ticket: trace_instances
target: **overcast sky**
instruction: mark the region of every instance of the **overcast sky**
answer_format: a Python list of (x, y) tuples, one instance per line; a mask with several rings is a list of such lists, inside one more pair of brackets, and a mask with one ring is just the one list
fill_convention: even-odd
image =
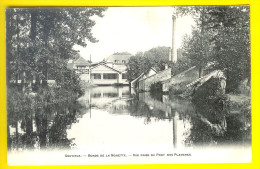
[[(93, 62), (100, 61), (116, 52), (121, 52), (126, 51), (134, 54), (139, 51), (146, 51), (154, 47), (162, 46), (166, 46), (170, 47), (172, 43), (172, 7), (110, 7), (104, 13), (104, 18), (95, 18), (96, 24), (92, 30), (94, 37), (100, 41), (96, 43), (88, 43), (87, 47), (83, 48), (81, 47), (75, 47), (75, 49), (80, 50), (80, 55), (88, 60), (91, 54)], [(176, 23), (176, 43), (177, 47), (180, 47), (182, 40), (183, 35), (190, 34), (191, 30), (191, 25), (194, 24), (193, 20), (189, 16), (181, 18), (177, 18)]]

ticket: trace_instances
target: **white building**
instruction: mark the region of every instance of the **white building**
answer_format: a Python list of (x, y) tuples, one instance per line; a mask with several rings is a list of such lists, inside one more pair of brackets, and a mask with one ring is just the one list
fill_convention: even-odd
[(130, 83), (127, 81), (126, 72), (126, 64), (131, 56), (132, 55), (112, 55), (103, 61), (96, 63), (90, 64), (90, 62), (81, 57), (75, 61), (72, 61), (68, 63), (68, 68), (73, 70), (78, 74), (80, 74), (80, 78), (85, 81), (96, 85), (127, 85)]
[(125, 66), (119, 65), (121, 66), (111, 64), (104, 61), (92, 66), (90, 72), (91, 70), (91, 82), (92, 84), (101, 85), (127, 85), (130, 83), (127, 81), (126, 72), (126, 66), (124, 65)]

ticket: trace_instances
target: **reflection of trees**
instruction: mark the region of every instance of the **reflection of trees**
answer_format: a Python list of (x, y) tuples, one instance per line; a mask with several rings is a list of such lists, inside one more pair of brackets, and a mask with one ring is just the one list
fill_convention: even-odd
[[(53, 88), (43, 90), (34, 96), (26, 94), (25, 95), (13, 89), (9, 89), (8, 102), (8, 150), (23, 149), (27, 149), (38, 148), (42, 149), (49, 148), (70, 148), (71, 141), (68, 140), (66, 131), (68, 126), (69, 126), (76, 121), (77, 116), (83, 108), (76, 100), (77, 96), (74, 96), (73, 93), (67, 92), (60, 89), (56, 90)], [(9, 127), (15, 127), (15, 135), (12, 134)], [(19, 99), (16, 97), (19, 96)], [(13, 102), (9, 102), (12, 100)], [(20, 132), (18, 131), (20, 128)]]
[[(250, 110), (245, 109), (241, 109), (236, 115), (229, 113), (230, 109), (227, 102), (226, 97), (222, 96), (216, 97), (206, 97), (194, 100), (191, 102), (188, 100), (175, 97), (169, 99), (165, 97), (161, 103), (161, 95), (148, 95), (142, 94), (140, 99), (143, 104), (146, 104), (147, 109), (146, 110), (150, 113), (150, 117), (156, 117), (156, 119), (166, 119), (170, 117), (173, 118), (174, 112), (178, 112), (178, 116), (177, 120), (180, 126), (180, 128), (184, 127), (185, 129), (182, 134), (184, 137), (177, 139), (182, 139), (187, 146), (224, 144), (242, 143), (247, 142), (251, 140), (251, 117)], [(170, 116), (166, 116), (168, 109), (167, 108), (169, 105), (171, 109), (170, 111)], [(136, 109), (139, 109), (138, 104), (134, 104)], [(160, 114), (158, 107), (161, 111)]]
[[(229, 143), (234, 142), (245, 144), (249, 143), (251, 140), (251, 115), (250, 110), (242, 109), (239, 114), (231, 114), (227, 116), (227, 132), (225, 133), (225, 137), (227, 137), (229, 142)], [(222, 141), (224, 141), (223, 139)]]
[(195, 110), (195, 116), (191, 116), (191, 128), (189, 137), (185, 141), (186, 144), (199, 145), (224, 144), (228, 144), (232, 143), (232, 144), (246, 141), (250, 141), (251, 138), (247, 137), (250, 135), (250, 129), (246, 128), (245, 123), (251, 116), (243, 117), (243, 112), (236, 115), (229, 114), (226, 108), (214, 102), (214, 104), (201, 104), (203, 103), (198, 104), (194, 104)]
[(133, 100), (131, 100), (129, 104), (131, 105), (128, 106), (128, 110), (131, 116), (140, 117), (146, 117), (145, 122), (143, 123), (148, 124), (150, 121), (151, 123), (151, 112), (148, 105), (147, 105), (143, 102), (138, 101), (140, 100), (135, 99)]
[[(249, 142), (251, 139), (251, 118), (250, 111), (241, 109), (239, 113), (235, 114), (230, 114), (230, 111), (225, 99), (221, 97), (217, 98), (207, 98), (207, 100), (196, 100), (196, 102), (192, 102), (188, 100), (175, 97), (171, 98), (164, 98), (163, 102), (157, 99), (162, 97), (155, 96), (143, 93), (138, 95), (134, 95), (132, 100), (130, 100), (127, 109), (131, 116), (140, 117), (145, 117), (145, 124), (150, 123), (152, 118), (159, 120), (164, 119), (173, 120), (176, 126), (176, 131), (173, 127), (173, 132), (182, 133), (182, 137), (178, 137), (177, 139), (185, 144), (185, 146), (216, 145), (231, 144)], [(174, 117), (177, 112), (178, 116)], [(176, 122), (172, 119), (176, 118)]]
[[(137, 97), (137, 95), (134, 95), (132, 100), (129, 101), (129, 106), (127, 106), (127, 108), (131, 116), (140, 117), (145, 117), (145, 121), (144, 122), (145, 124), (149, 124), (151, 122), (151, 118), (154, 118), (158, 120), (164, 119), (168, 119), (168, 118), (163, 110), (158, 109), (152, 104), (148, 104), (144, 101)], [(153, 102), (153, 100), (149, 100), (149, 102)], [(150, 99), (148, 98), (147, 98), (145, 99)]]
[(191, 133), (187, 140), (186, 139), (186, 143), (197, 145), (206, 144), (210, 145), (211, 144), (216, 144), (218, 140), (219, 137), (223, 137), (227, 129), (227, 125), (225, 116), (226, 116), (225, 112), (223, 111), (221, 107), (216, 107), (216, 105), (214, 104), (207, 104), (203, 103), (205, 104), (194, 104), (195, 110), (196, 115), (191, 117), (191, 121), (192, 125), (191, 129)]

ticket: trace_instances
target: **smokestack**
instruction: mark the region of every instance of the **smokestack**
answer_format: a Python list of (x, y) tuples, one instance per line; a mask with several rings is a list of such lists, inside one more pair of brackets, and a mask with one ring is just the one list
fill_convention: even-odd
[(169, 52), (169, 61), (172, 61), (172, 53), (171, 55), (172, 52), (171, 51), (172, 49), (170, 47)]
[(172, 49), (170, 62), (171, 61), (175, 63), (177, 60), (177, 50), (175, 38), (176, 34), (176, 18), (173, 14), (172, 16), (172, 20), (173, 24), (172, 31)]

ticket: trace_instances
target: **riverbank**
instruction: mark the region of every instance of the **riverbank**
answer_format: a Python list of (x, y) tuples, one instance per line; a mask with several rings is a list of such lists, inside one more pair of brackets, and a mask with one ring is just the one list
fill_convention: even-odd
[(96, 87), (97, 85), (91, 83), (81, 80), (80, 83), (81, 89), (85, 91), (90, 88)]

